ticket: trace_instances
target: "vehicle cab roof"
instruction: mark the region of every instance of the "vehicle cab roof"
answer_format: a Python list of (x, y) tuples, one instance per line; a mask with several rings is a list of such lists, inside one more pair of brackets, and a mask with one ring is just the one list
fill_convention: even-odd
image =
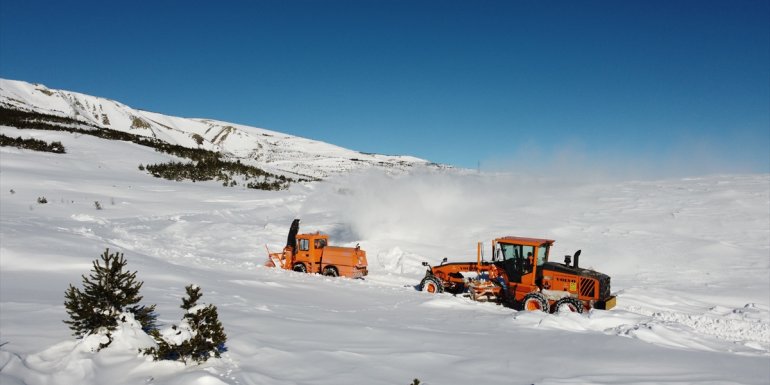
[(518, 244), (528, 246), (540, 246), (545, 244), (550, 245), (554, 243), (554, 240), (535, 238), (521, 237), (509, 236), (498, 238), (495, 241), (499, 243), (514, 244)]
[(316, 233), (308, 233), (298, 234), (297, 237), (308, 238), (326, 238), (330, 237), (326, 234), (318, 232), (314, 232)]

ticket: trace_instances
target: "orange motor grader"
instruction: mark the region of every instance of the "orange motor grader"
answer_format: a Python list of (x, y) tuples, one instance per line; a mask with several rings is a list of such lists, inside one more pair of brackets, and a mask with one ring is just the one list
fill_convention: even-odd
[(574, 264), (570, 265), (572, 257), (566, 255), (564, 263), (549, 262), (549, 251), (555, 240), (515, 237), (505, 237), (492, 240), (493, 261), (485, 261), (482, 256), (482, 244), (477, 244), (477, 262), (446, 263), (445, 257), (441, 265), (431, 267), (426, 261), (422, 264), (428, 267), (427, 273), (418, 286), (419, 290), (433, 293), (448, 292), (459, 294), (467, 292), (471, 299), (481, 301), (492, 301), (521, 310), (552, 312), (566, 310), (579, 313), (591, 308), (609, 310), (616, 305), (616, 297), (610, 292), (610, 276), (578, 266), (580, 250), (574, 254)]
[(286, 245), (283, 251), (278, 253), (272, 253), (268, 252), (269, 258), (265, 266), (273, 267), (277, 266), (284, 269), (308, 273), (318, 273), (327, 276), (341, 276), (353, 278), (362, 278), (368, 274), (366, 252), (356, 245), (356, 248), (328, 246), (328, 235), (318, 233), (298, 234), (300, 220), (295, 218), (290, 228)]

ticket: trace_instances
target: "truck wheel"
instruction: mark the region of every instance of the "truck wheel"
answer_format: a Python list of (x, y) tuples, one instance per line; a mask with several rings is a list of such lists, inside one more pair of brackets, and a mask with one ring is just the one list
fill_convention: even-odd
[(549, 307), (547, 299), (540, 293), (534, 292), (526, 295), (522, 301), (522, 306), (523, 310), (530, 311), (536, 311), (549, 312)]
[(575, 298), (570, 297), (566, 297), (557, 301), (554, 306), (554, 313), (565, 312), (572, 312), (580, 314), (583, 313), (584, 309), (583, 303), (579, 300)]
[(421, 281), (420, 286), (420, 291), (431, 293), (439, 293), (443, 292), (443, 286), (438, 278), (430, 276), (431, 277), (426, 277)]
[(297, 263), (293, 266), (292, 270), (296, 272), (306, 273), (307, 271), (306, 266), (302, 263)]
[(339, 275), (338, 271), (335, 267), (331, 266), (326, 266), (328, 267), (325, 267), (322, 274), (325, 276), (336, 277), (340, 276)]

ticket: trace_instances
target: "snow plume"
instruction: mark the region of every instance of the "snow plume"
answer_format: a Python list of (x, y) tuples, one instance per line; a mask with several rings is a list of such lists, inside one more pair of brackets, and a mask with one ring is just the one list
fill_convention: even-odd
[(354, 174), (348, 177), (336, 179), (324, 184), (311, 194), (301, 212), (306, 212), (319, 205), (336, 208), (350, 225), (355, 236), (368, 240), (384, 238), (430, 242), (445, 240), (449, 237), (479, 237), (493, 223), (506, 224), (511, 231), (521, 228), (532, 229), (532, 223), (525, 224), (511, 217), (545, 198), (560, 195), (569, 195), (571, 191), (581, 188), (582, 184), (575, 180), (548, 179), (529, 175), (495, 174), (449, 171), (436, 172), (423, 171), (405, 175), (387, 175), (375, 172)]
[(314, 194), (310, 195), (301, 212), (308, 212), (311, 208), (321, 205), (332, 208), (342, 216), (341, 220), (349, 225), (352, 238), (366, 240), (397, 239), (412, 241), (438, 240), (450, 229), (460, 223), (472, 213), (474, 204), (470, 192), (481, 192), (479, 187), (466, 178), (457, 178), (445, 173), (418, 172), (413, 175), (388, 175), (381, 173), (368, 172), (337, 179), (321, 185)]
[[(372, 172), (356, 174), (322, 183), (308, 198), (299, 213), (303, 218), (321, 206), (340, 214), (336, 219), (346, 231), (331, 230), (329, 234), (344, 234), (342, 241), (361, 243), (370, 254), (370, 263), (374, 255), (404, 259), (404, 255), (392, 248), (397, 246), (407, 255), (418, 250), (416, 258), (438, 263), (443, 257), (469, 259), (476, 259), (476, 242), (503, 235), (552, 236), (552, 226), (559, 223), (559, 213), (540, 203), (548, 199), (548, 191), (561, 191), (578, 187), (569, 183), (545, 180), (529, 176), (516, 176), (508, 174), (480, 174), (467, 171), (451, 171), (437, 172), (426, 170), (408, 175), (388, 175)], [(390, 266), (394, 272), (404, 272), (402, 268), (389, 260), (381, 262), (383, 266)]]
[[(585, 183), (578, 178), (560, 179), (522, 175), (424, 171), (406, 175), (391, 176), (374, 173), (362, 173), (321, 183), (309, 194), (299, 213), (305, 224), (337, 223), (326, 230), (338, 242), (359, 243), (366, 250), (373, 269), (395, 273), (419, 271), (421, 261), (436, 263), (445, 257), (453, 261), (474, 260), (476, 256), (476, 242), (482, 241), (489, 254), (489, 241), (494, 238), (509, 235), (556, 239), (551, 260), (560, 261), (561, 257), (582, 249), (584, 267), (599, 267), (606, 273), (622, 273), (635, 266), (646, 266), (668, 272), (672, 266), (689, 267), (697, 259), (705, 270), (718, 270), (722, 258), (739, 256), (766, 266), (768, 226), (767, 219), (753, 220), (754, 211), (768, 212), (767, 177), (693, 178), (675, 181)], [(682, 238), (671, 240), (671, 234), (682, 234)], [(705, 254), (715, 257), (702, 261)]]

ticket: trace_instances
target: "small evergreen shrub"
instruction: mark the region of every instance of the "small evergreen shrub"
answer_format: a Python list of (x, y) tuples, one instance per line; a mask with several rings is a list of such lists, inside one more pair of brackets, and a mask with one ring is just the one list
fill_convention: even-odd
[(81, 338), (91, 334), (104, 333), (108, 338), (107, 342), (100, 345), (99, 349), (106, 347), (112, 342), (111, 332), (115, 330), (121, 317), (124, 312), (134, 313), (134, 318), (139, 321), (145, 331), (150, 333), (157, 329), (156, 322), (155, 305), (147, 306), (137, 305), (143, 299), (138, 293), (144, 282), (136, 282), (136, 272), (129, 272), (124, 270), (127, 263), (122, 254), (118, 252), (111, 254), (107, 248), (99, 259), (93, 261), (93, 267), (89, 276), (82, 275), (82, 282), (83, 290), (70, 285), (66, 291), (64, 304), (69, 317), (64, 323), (68, 324), (74, 336)]
[(57, 153), (62, 154), (66, 152), (65, 148), (60, 141), (55, 141), (50, 143), (40, 140), (32, 138), (24, 139), (21, 137), (12, 138), (0, 133), (0, 146), (9, 146), (36, 151)]
[(217, 158), (202, 158), (195, 162), (177, 162), (173, 161), (165, 163), (151, 164), (144, 166), (147, 172), (156, 177), (177, 181), (189, 180), (194, 182), (199, 181), (209, 181), (214, 180), (222, 182), (223, 186), (235, 186), (232, 182), (237, 176), (245, 180), (247, 188), (266, 190), (279, 190), (288, 188), (289, 184), (296, 181), (281, 175), (273, 174), (254, 166), (244, 164), (238, 161), (234, 162)]
[(94, 205), (97, 210), (102, 210), (102, 206), (100, 202), (98, 201), (94, 201)]
[(37, 203), (42, 204), (46, 204), (48, 203), (47, 199), (43, 196), (44, 197), (38, 197), (37, 199)]
[(226, 337), (223, 326), (218, 319), (217, 308), (213, 305), (200, 305), (196, 302), (202, 297), (200, 288), (194, 284), (186, 287), (187, 298), (183, 298), (181, 308), (186, 311), (179, 325), (174, 325), (161, 331), (155, 330), (150, 333), (157, 343), (157, 347), (149, 348), (142, 351), (146, 354), (152, 356), (154, 360), (173, 360), (186, 361), (191, 360), (201, 364), (213, 356), (219, 358), (221, 353), (226, 351), (225, 343)]

